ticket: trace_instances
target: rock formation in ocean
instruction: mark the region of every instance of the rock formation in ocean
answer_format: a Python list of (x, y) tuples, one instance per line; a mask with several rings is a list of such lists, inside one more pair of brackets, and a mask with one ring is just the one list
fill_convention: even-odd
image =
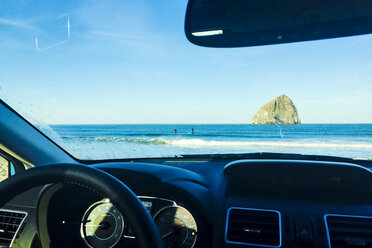
[(281, 95), (262, 106), (258, 111), (252, 118), (252, 124), (261, 125), (272, 125), (276, 124), (281, 125), (288, 125), (301, 124), (298, 113), (297, 109), (293, 103), (290, 98), (285, 95)]

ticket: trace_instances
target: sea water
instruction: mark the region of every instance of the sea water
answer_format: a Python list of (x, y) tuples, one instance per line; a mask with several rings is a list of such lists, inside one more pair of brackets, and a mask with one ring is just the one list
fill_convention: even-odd
[(131, 125), (56, 125), (50, 126), (60, 138), (58, 143), (75, 157), (85, 159), (137, 158), (154, 157), (171, 157), (186, 154), (246, 153), (257, 152), (270, 152), (327, 155), (355, 158), (372, 158), (372, 124), (325, 124), (279, 125), (220, 124), (145, 124)]

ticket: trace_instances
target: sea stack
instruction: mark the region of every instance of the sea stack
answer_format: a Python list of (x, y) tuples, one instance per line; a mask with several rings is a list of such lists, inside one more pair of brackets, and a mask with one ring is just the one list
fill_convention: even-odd
[(297, 109), (290, 98), (283, 94), (283, 95), (279, 96), (262, 106), (258, 111), (252, 118), (252, 124), (259, 125), (290, 125), (301, 124), (298, 113)]

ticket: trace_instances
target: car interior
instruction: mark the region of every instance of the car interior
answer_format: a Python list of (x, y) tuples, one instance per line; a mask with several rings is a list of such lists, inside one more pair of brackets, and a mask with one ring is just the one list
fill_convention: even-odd
[[(91, 248), (134, 247), (148, 248), (175, 247), (185, 248), (292, 247), (372, 247), (372, 160), (310, 154), (257, 152), (253, 153), (225, 153), (163, 157), (153, 157), (88, 160), (76, 158), (16, 111), (4, 101), (0, 99), (0, 162), (6, 169), (6, 179), (0, 182), (0, 247), (28, 248), (51, 247), (87, 247)], [(190, 0), (185, 11), (185, 38), (190, 44), (214, 49), (273, 45), (368, 34), (372, 32), (372, 2), (367, 0), (320, 1), (268, 0), (262, 1)]]

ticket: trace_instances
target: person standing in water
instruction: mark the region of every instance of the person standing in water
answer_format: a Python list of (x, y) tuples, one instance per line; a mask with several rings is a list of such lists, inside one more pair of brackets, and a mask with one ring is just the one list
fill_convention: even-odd
[(175, 127), (174, 132), (176, 135), (177, 133), (177, 129)]
[(191, 129), (192, 134), (194, 134), (194, 128)]

